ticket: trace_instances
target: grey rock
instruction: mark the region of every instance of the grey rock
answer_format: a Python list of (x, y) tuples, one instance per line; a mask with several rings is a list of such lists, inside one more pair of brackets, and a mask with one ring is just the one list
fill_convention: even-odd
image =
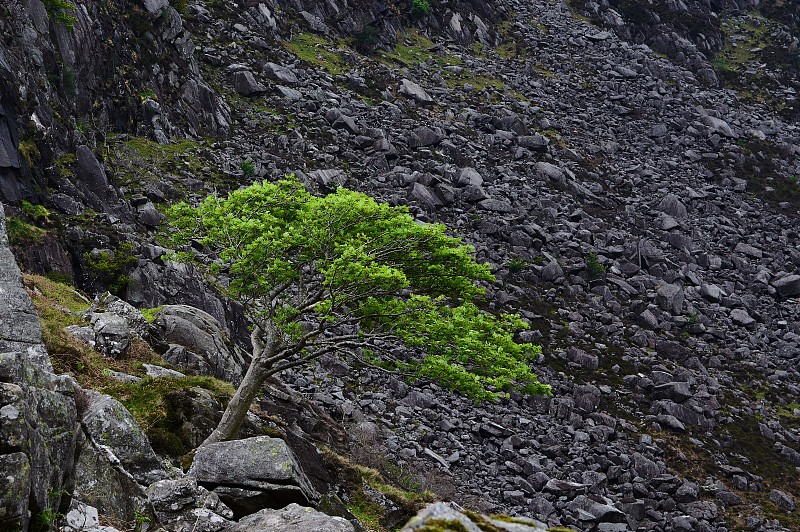
[(299, 91), (292, 88), (281, 85), (276, 85), (275, 89), (283, 98), (291, 102), (295, 102), (299, 101), (303, 98), (303, 94)]
[(684, 382), (671, 382), (657, 385), (651, 391), (652, 396), (656, 399), (667, 399), (679, 403), (685, 401), (693, 396), (688, 383)]
[(223, 379), (238, 385), (249, 363), (249, 356), (231, 340), (227, 332), (215, 318), (200, 309), (184, 305), (166, 305), (159, 311), (153, 323), (156, 329), (159, 339), (170, 345), (170, 349), (162, 356), (166, 361), (189, 374), (208, 375)]
[(701, 121), (707, 126), (708, 126), (711, 132), (716, 133), (729, 138), (738, 138), (738, 135), (734, 133), (729, 124), (725, 121), (721, 119), (706, 115), (701, 118)]
[(228, 532), (355, 532), (355, 529), (351, 523), (342, 517), (330, 516), (311, 508), (292, 503), (279, 510), (265, 509), (244, 518), (230, 528)]
[(229, 520), (233, 518), (233, 513), (219, 498), (216, 494), (197, 485), (196, 480), (191, 475), (182, 478), (162, 480), (151, 485), (146, 489), (147, 496), (155, 511), (160, 523), (172, 532), (219, 532), (229, 529), (234, 523)]
[(87, 405), (83, 420), (89, 437), (99, 445), (104, 446), (130, 475), (138, 482), (145, 486), (166, 477), (167, 473), (162, 463), (153, 450), (145, 434), (128, 410), (113, 397), (89, 390), (84, 392), (87, 396)]
[(772, 501), (781, 509), (788, 512), (792, 512), (796, 509), (796, 505), (792, 496), (780, 490), (772, 489), (769, 493), (769, 499)]
[(540, 176), (561, 184), (566, 184), (567, 178), (565, 172), (560, 168), (550, 163), (544, 162), (537, 162), (535, 166), (537, 172)]
[(402, 79), (400, 88), (399, 88), (398, 92), (422, 104), (433, 104), (434, 100), (419, 84), (407, 79)]
[(460, 170), (456, 182), (457, 186), (469, 186), (478, 187), (482, 186), (484, 181), (482, 176), (476, 169), (469, 167), (465, 167)]
[(285, 84), (297, 84), (299, 81), (296, 74), (291, 68), (271, 62), (264, 63), (263, 69), (265, 74), (269, 79)]
[(772, 281), (772, 284), (780, 295), (784, 297), (791, 297), (800, 295), (800, 275), (794, 274), (784, 276)]
[(112, 312), (92, 313), (91, 322), (95, 337), (95, 348), (100, 352), (106, 356), (117, 359), (124, 357), (127, 353), (132, 341), (131, 327), (128, 321), (123, 317)]
[[(317, 500), (319, 496), (314, 489), (285, 441), (264, 436), (250, 438), (207, 445), (198, 449), (188, 474), (195, 477), (200, 485), (222, 486), (268, 493), (274, 504), (281, 501), (285, 504), (296, 502), (304, 504)], [(237, 513), (237, 496), (221, 493), (221, 499)]]
[(267, 91), (266, 87), (256, 80), (252, 72), (248, 71), (240, 71), (234, 73), (232, 77), (233, 85), (237, 93), (246, 96), (263, 93)]
[[(468, 532), (481, 532), (485, 526), (481, 526), (463, 512), (455, 503), (436, 502), (421, 510), (402, 528), (400, 532), (413, 532), (426, 530), (436, 523), (449, 522), (456, 522), (460, 523), (459, 529)], [(545, 532), (546, 527), (543, 523), (530, 519), (514, 517), (515, 522), (511, 523), (498, 520), (481, 514), (481, 520), (486, 522), (495, 528), (509, 532)]]
[(668, 194), (658, 203), (657, 209), (671, 216), (677, 220), (684, 220), (687, 216), (687, 210), (685, 206), (675, 194)]
[(752, 328), (757, 324), (756, 320), (752, 318), (746, 310), (742, 309), (732, 309), (730, 316), (734, 324), (744, 327), (748, 328)]
[(666, 283), (658, 287), (656, 301), (660, 308), (676, 315), (681, 313), (682, 311), (684, 299), (684, 292), (682, 286)]

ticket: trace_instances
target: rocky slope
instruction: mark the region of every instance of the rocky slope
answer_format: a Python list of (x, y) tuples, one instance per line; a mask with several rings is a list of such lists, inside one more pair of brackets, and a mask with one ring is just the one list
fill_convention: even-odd
[[(573, 4), (615, 29), (615, 34), (584, 20), (559, 1), (431, 2), (431, 15), (412, 19), (405, 4), (374, 2), (209, 2), (168, 5), (148, 0), (128, 7), (148, 24), (146, 47), (132, 21), (109, 25), (112, 15), (105, 3), (84, 2), (72, 30), (47, 20), (40, 1), (6, 6), (0, 24), (28, 40), (11, 39), (0, 48), (4, 78), (36, 81), (2, 85), (1, 172), (16, 252), (26, 271), (58, 273), (92, 293), (111, 286), (135, 306), (187, 303), (228, 324), (232, 337), (247, 342), (237, 309), (165, 257), (153, 235), (160, 216), (157, 206), (177, 198), (200, 198), (212, 190), (295, 172), (320, 192), (343, 184), (395, 204), (409, 204), (417, 219), (443, 221), (495, 266), (500, 282), (490, 292), (492, 306), (518, 311), (534, 325), (529, 338), (546, 346), (538, 371), (554, 390), (553, 399), (512, 397), (498, 404), (475, 405), (425, 382), (411, 385), (372, 370), (329, 360), (310, 370), (282, 376), (286, 388), (265, 398), (260, 410), (294, 419), (299, 432), (330, 443), (340, 437), (326, 420), (348, 427), (357, 456), (390, 462), (409, 472), (429, 471), (423, 481), (446, 497), (481, 510), (500, 511), (585, 530), (792, 530), (798, 528), (794, 499), (800, 495), (799, 351), (797, 218), (800, 141), (793, 111), (797, 68), (758, 68), (759, 56), (744, 37), (727, 46), (731, 34), (697, 30), (693, 44), (656, 24), (652, 33), (636, 33), (618, 4)], [(795, 54), (796, 20), (787, 12), (742, 13), (751, 5), (730, 6), (739, 10), (738, 34), (778, 40), (771, 45)], [(67, 66), (80, 49), (106, 59), (86, 65), (70, 98), (64, 72), (54, 77), (42, 57)], [(704, 5), (691, 3), (708, 27), (725, 28)], [(312, 402), (300, 416), (289, 405), (300, 396)], [(171, 363), (199, 368), (173, 350)], [(668, 28), (690, 19), (676, 15)], [(110, 85), (126, 95), (115, 101)], [(725, 64), (708, 60), (721, 51)]]

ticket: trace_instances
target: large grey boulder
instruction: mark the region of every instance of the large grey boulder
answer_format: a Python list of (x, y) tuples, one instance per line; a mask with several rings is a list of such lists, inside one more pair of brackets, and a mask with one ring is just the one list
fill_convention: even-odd
[(773, 281), (772, 284), (780, 295), (784, 297), (790, 297), (800, 295), (800, 275), (794, 274), (787, 275)]
[(75, 500), (97, 509), (100, 515), (117, 522), (132, 522), (137, 515), (145, 515), (155, 523), (155, 514), (141, 485), (127, 472), (111, 450), (95, 441), (84, 430), (80, 430), (76, 452), (77, 458), (74, 474), (72, 493)]
[(247, 96), (266, 92), (267, 88), (256, 80), (252, 72), (248, 71), (240, 71), (234, 73), (232, 77), (234, 88), (238, 93)]
[(311, 508), (293, 503), (279, 510), (265, 509), (244, 518), (232, 527), (228, 532), (355, 532), (353, 525), (345, 519), (341, 517), (330, 516)]
[(213, 376), (238, 385), (249, 363), (249, 356), (231, 340), (226, 331), (219, 322), (209, 314), (199, 309), (184, 305), (167, 305), (159, 311), (154, 322), (158, 337), (171, 346), (163, 356), (165, 360), (189, 374)]
[(237, 517), (249, 514), (265, 507), (280, 507), (293, 502), (305, 505), (319, 499), (319, 494), (315, 491), (286, 442), (277, 438), (261, 436), (211, 444), (198, 449), (188, 474), (196, 478), (199, 484), (219, 494), (221, 500), (232, 509)]
[(85, 391), (88, 403), (83, 420), (83, 424), (92, 440), (112, 454), (125, 470), (139, 483), (146, 486), (167, 476), (164, 466), (153, 450), (145, 434), (128, 410), (114, 398), (94, 391)]

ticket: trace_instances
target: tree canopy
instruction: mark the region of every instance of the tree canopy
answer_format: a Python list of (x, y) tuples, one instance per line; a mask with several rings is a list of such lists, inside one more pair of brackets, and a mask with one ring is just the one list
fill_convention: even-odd
[[(259, 182), (221, 197), (211, 196), (195, 207), (183, 202), (168, 209), (169, 236), (176, 247), (183, 250), (178, 259), (192, 261), (217, 280), (222, 291), (243, 303), (253, 323), (253, 362), (248, 372), (260, 386), (269, 375), (307, 362), (325, 353), (344, 354), (440, 382), (444, 386), (477, 399), (493, 399), (511, 388), (533, 394), (549, 393), (549, 386), (540, 383), (528, 364), (541, 352), (541, 347), (515, 341), (514, 333), (527, 327), (517, 315), (492, 314), (478, 307), (484, 291), (480, 283), (495, 280), (488, 265), (475, 262), (474, 249), (447, 233), (443, 224), (418, 224), (405, 208), (379, 203), (364, 194), (342, 188), (321, 198), (310, 193), (293, 175), (275, 183)], [(410, 356), (402, 344), (423, 353), (422, 357)]]

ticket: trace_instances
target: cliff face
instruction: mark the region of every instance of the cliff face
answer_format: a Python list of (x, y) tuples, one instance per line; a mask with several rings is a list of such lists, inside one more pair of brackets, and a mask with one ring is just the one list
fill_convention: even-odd
[(0, 49), (1, 78), (0, 169), (15, 250), (25, 269), (69, 279), (92, 294), (109, 287), (138, 307), (182, 302), (202, 308), (243, 341), (248, 333), (235, 304), (220, 298), (187, 268), (174, 264), (155, 236), (162, 205), (294, 172), (316, 191), (348, 186), (394, 204), (407, 204), (418, 221), (443, 221), (493, 265), (500, 281), (488, 291), (492, 307), (521, 313), (533, 326), (523, 339), (544, 344), (546, 352), (535, 368), (555, 390), (552, 400), (512, 396), (498, 404), (475, 405), (430, 383), (408, 384), (371, 368), (328, 360), (315, 369), (284, 374), (289, 392), (262, 400), (264, 410), (290, 416), (294, 397), (312, 398), (318, 415), (295, 415), (300, 430), (328, 442), (323, 411), (344, 425), (354, 439), (405, 471), (425, 471), (429, 482), (460, 501), (588, 530), (712, 530), (743, 525), (759, 530), (794, 530), (800, 448), (798, 355), (800, 348), (798, 221), (800, 134), (796, 120), (796, 3), (678, 2), (431, 1), (431, 14), (412, 17), (407, 3), (372, 1), (274, 1), (161, 3), (81, 2), (72, 30), (50, 19), (39, 0), (0, 9), (4, 41)]
[[(223, 135), (231, 125), (228, 109), (203, 80), (193, 55), (195, 46), (179, 14), (164, 0), (105, 2), (81, 2), (74, 10), (51, 7), (49, 12), (41, 0), (5, 2), (0, 12), (0, 31), (5, 39), (0, 54), (1, 90), (0, 133), (2, 185), (2, 199), (9, 201), (29, 200), (39, 202), (48, 189), (62, 192), (81, 200), (82, 183), (67, 179), (54, 170), (59, 153), (74, 152), (78, 145), (100, 146), (107, 135), (122, 133), (148, 135), (163, 141), (168, 137), (198, 134)], [(14, 147), (21, 142), (19, 157)]]

